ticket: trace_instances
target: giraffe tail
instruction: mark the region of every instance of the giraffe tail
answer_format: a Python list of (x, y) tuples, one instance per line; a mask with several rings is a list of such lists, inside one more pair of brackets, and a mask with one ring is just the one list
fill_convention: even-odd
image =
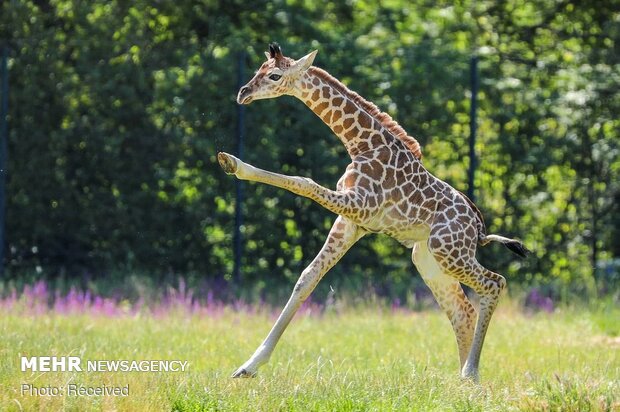
[(481, 212), (472, 200), (463, 193), (459, 192), (472, 209), (476, 215), (476, 225), (478, 232), (478, 241), (483, 247), (493, 240), (501, 243), (512, 252), (523, 258), (525, 258), (531, 251), (519, 240), (492, 234), (486, 236), (486, 228), (483, 216)]
[(484, 246), (485, 245), (492, 241), (496, 241), (501, 243), (507, 248), (514, 253), (523, 258), (527, 257), (527, 254), (532, 252), (519, 240), (512, 239), (497, 235), (490, 234), (480, 238), (480, 244)]

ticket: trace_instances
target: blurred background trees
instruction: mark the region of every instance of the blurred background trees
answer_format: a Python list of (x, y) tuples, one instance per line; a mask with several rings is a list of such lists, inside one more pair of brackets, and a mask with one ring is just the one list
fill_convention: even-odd
[[(470, 91), (469, 60), (479, 55), (480, 79), (475, 195), (491, 232), (521, 237), (535, 253), (529, 260), (516, 260), (496, 244), (480, 250), (483, 263), (506, 274), (510, 282), (559, 286), (578, 293), (617, 286), (620, 251), (619, 215), (620, 123), (620, 10), (613, 1), (381, 1), (322, 2), (302, 0), (252, 1), (137, 1), (17, 0), (0, 4), (0, 41), (8, 43), (10, 76), (5, 275), (101, 277), (114, 272), (140, 273), (155, 277), (170, 273), (232, 281), (235, 178), (226, 176), (216, 163), (217, 151), (235, 152), (238, 58), (243, 55), (247, 80), (263, 60), (268, 42), (278, 41), (287, 55), (297, 57), (318, 48), (316, 63), (392, 115), (423, 144), (424, 164), (431, 172), (460, 189), (467, 190)], [(313, 202), (268, 186), (245, 184), (242, 281), (257, 288), (291, 283), (319, 249), (334, 217)], [(245, 161), (271, 170), (306, 176), (332, 188), (348, 162), (345, 150), (321, 121), (291, 96), (272, 101), (259, 101), (246, 108)], [(408, 250), (384, 236), (370, 236), (358, 244), (330, 274), (330, 282), (375, 287), (382, 293), (404, 296), (417, 281)]]

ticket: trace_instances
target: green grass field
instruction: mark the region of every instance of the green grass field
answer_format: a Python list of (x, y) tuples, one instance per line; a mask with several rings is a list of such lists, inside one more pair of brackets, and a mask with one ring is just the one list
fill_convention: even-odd
[[(482, 411), (531, 410), (620, 410), (620, 340), (617, 336), (618, 311), (594, 314), (576, 309), (528, 315), (505, 300), (493, 319), (483, 352), (480, 386), (458, 379), (456, 346), (448, 320), (440, 313), (432, 310), (418, 313), (368, 307), (297, 317), (286, 332), (272, 359), (254, 379), (232, 379), (228, 376), (253, 352), (271, 326), (274, 314), (265, 310), (252, 313), (227, 310), (213, 316), (189, 315), (180, 311), (157, 316), (145, 314), (114, 317), (52, 313), (22, 316), (19, 309), (0, 309), (2, 342), (0, 349), (0, 410), (174, 410), (191, 411), (214, 410), (264, 411), (287, 410), (344, 410), (349, 411), (384, 410), (478, 410)], [(80, 356), (83, 360), (106, 359), (172, 359), (189, 361), (189, 372), (162, 373), (118, 372), (20, 372), (19, 355)], [(129, 397), (32, 396), (20, 394), (23, 383), (59, 386), (75, 383), (87, 385), (129, 385)]]

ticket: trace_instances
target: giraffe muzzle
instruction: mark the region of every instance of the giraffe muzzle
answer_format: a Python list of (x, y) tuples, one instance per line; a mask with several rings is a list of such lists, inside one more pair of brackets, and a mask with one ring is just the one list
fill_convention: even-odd
[(237, 97), (237, 103), (240, 104), (249, 104), (253, 99), (251, 95), (251, 89), (247, 86), (243, 86), (240, 90)]

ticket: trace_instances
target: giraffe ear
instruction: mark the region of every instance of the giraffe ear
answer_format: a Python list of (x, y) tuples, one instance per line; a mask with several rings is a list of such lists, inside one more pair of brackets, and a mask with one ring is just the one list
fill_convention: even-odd
[(299, 72), (303, 72), (307, 70), (312, 64), (318, 52), (318, 50), (316, 50), (299, 59), (295, 62), (291, 68), (294, 71)]
[(268, 61), (271, 57), (271, 56), (269, 52), (264, 52), (265, 55)]

